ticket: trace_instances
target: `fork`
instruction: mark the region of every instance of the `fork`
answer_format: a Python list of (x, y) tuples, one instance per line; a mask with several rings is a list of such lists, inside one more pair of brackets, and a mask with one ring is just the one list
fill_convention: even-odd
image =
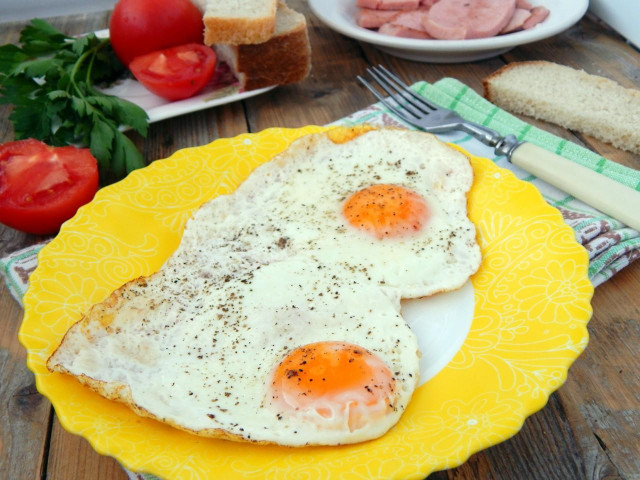
[(389, 96), (386, 97), (366, 79), (359, 75), (358, 79), (380, 102), (405, 123), (431, 133), (442, 133), (454, 130), (461, 130), (470, 134), (485, 144), (493, 147), (496, 155), (506, 156), (509, 161), (559, 189), (624, 223), (634, 229), (640, 231), (640, 192), (572, 161), (528, 142), (519, 142), (515, 136), (511, 134), (504, 136), (489, 128), (466, 120), (455, 112), (430, 102), (410, 89), (400, 78), (382, 65), (366, 69), (372, 80)]

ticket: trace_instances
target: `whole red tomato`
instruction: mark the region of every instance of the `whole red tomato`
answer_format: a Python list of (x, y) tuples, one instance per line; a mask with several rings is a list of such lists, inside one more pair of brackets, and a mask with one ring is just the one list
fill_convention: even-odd
[(201, 11), (189, 0), (119, 0), (115, 6), (110, 21), (110, 39), (118, 58), (127, 66), (137, 56), (174, 46), (190, 43), (202, 43), (204, 28)]
[(51, 147), (36, 139), (27, 139), (7, 143), (0, 145), (0, 223), (28, 233), (41, 234), (55, 233), (63, 223), (74, 215), (79, 207), (91, 201), (98, 188), (98, 174), (97, 161), (87, 148), (65, 147)]

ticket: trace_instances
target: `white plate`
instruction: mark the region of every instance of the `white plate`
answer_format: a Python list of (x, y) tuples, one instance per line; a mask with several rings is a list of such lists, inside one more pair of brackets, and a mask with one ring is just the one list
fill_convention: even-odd
[[(134, 79), (126, 79), (117, 82), (107, 88), (100, 89), (105, 93), (122, 98), (138, 105), (146, 111), (151, 123), (192, 112), (238, 101), (264, 93), (276, 87), (272, 86), (254, 90), (239, 92), (237, 86), (232, 86), (215, 89), (211, 86), (206, 87), (196, 95), (180, 101), (169, 101), (152, 93)], [(100, 38), (106, 38), (110, 35), (107, 29), (94, 32)]]
[(453, 358), (460, 349), (468, 335), (473, 320), (475, 303), (474, 290), (471, 281), (467, 281), (463, 287), (453, 291), (441, 293), (428, 297), (416, 299), (403, 300), (401, 304), (403, 317), (407, 322), (417, 338), (421, 356), (419, 365), (420, 371), (420, 385), (424, 384), (442, 370)]
[(550, 37), (565, 30), (582, 18), (588, 7), (588, 0), (529, 0), (533, 6), (545, 6), (551, 13), (544, 22), (529, 30), (489, 38), (465, 40), (434, 40), (408, 39), (382, 35), (372, 30), (362, 28), (356, 24), (355, 17), (357, 9), (355, 0), (309, 0), (310, 7), (320, 20), (336, 31), (354, 39), (369, 43), (392, 55), (415, 61), (441, 63), (452, 63), (479, 60), (499, 55), (517, 46)]

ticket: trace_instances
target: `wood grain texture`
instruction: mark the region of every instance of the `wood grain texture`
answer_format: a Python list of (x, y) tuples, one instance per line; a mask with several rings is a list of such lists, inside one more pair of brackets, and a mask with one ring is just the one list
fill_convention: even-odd
[(3, 282), (0, 285), (0, 400), (0, 474), (0, 478), (26, 480), (38, 478), (43, 470), (46, 456), (51, 408), (47, 400), (37, 392), (33, 375), (26, 367), (26, 352), (16, 339), (22, 315), (22, 310), (10, 295)]
[[(636, 262), (596, 289), (593, 301), (594, 314), (589, 326), (590, 344), (569, 371), (568, 381), (551, 397), (545, 408), (528, 418), (517, 436), (474, 455), (460, 467), (432, 474), (429, 480), (594, 479), (640, 480), (640, 262)], [(384, 63), (409, 81), (427, 80), (433, 82), (445, 76), (455, 77), (480, 93), (482, 78), (508, 62), (541, 58), (610, 77), (625, 86), (640, 88), (640, 54), (594, 17), (589, 17), (556, 37), (516, 48), (501, 57), (464, 64), (428, 64), (402, 60), (333, 32), (312, 15), (305, 0), (290, 0), (289, 5), (307, 15), (313, 52), (313, 68), (310, 77), (300, 84), (279, 87), (269, 93), (240, 102), (154, 123), (147, 138), (131, 134), (147, 162), (167, 157), (180, 148), (207, 143), (215, 139), (276, 126), (287, 127), (330, 123), (373, 102), (371, 95), (354, 80), (370, 64)], [(25, 365), (25, 354), (16, 337), (23, 312), (0, 283), (0, 480), (44, 479), (63, 480), (123, 479), (127, 478), (115, 460), (97, 454), (84, 439), (67, 433), (59, 424), (48, 401), (36, 392), (33, 377)], [(640, 169), (639, 157), (560, 126), (524, 118), (535, 125), (591, 149), (619, 163)], [(66, 33), (75, 34), (107, 27), (108, 12), (53, 19), (52, 23)], [(39, 241), (41, 237), (26, 235), (0, 225), (0, 256)], [(10, 23), (0, 27), (0, 43), (16, 42), (23, 23)], [(0, 142), (12, 139), (8, 106), (0, 106)]]
[[(64, 430), (56, 417), (52, 426), (50, 447), (47, 468), (47, 478), (51, 480), (77, 479), (108, 480), (127, 480), (127, 475), (117, 461), (110, 457), (102, 456), (95, 452), (87, 440), (79, 436), (70, 434)], [(72, 456), (68, 454), (74, 452)]]

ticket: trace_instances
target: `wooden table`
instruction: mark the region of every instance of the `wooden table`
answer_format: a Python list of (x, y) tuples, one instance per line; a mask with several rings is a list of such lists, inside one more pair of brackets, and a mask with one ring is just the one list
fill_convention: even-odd
[[(593, 301), (594, 315), (589, 325), (590, 343), (569, 372), (568, 381), (552, 396), (544, 409), (527, 419), (521, 431), (512, 439), (474, 455), (457, 469), (432, 474), (429, 479), (566, 479), (607, 478), (640, 479), (640, 262), (636, 262), (596, 289)], [(397, 59), (331, 31), (316, 18), (303, 0), (291, 0), (290, 5), (307, 15), (313, 50), (313, 73), (301, 84), (284, 87), (248, 100), (168, 120), (152, 125), (148, 138), (132, 137), (148, 161), (168, 156), (180, 148), (203, 144), (216, 139), (276, 126), (294, 127), (329, 123), (373, 102), (371, 96), (353, 80), (371, 63), (385, 63), (412, 81), (423, 79), (432, 82), (444, 76), (455, 77), (480, 92), (482, 78), (510, 61), (545, 59), (613, 78), (624, 86), (640, 88), (640, 54), (599, 21), (589, 16), (560, 36), (514, 49), (502, 57), (466, 64), (423, 64)], [(48, 401), (37, 392), (31, 372), (25, 366), (25, 352), (16, 339), (23, 311), (0, 283), (0, 479), (15, 480), (126, 479), (126, 475), (113, 459), (96, 454), (83, 438), (66, 433), (60, 425)], [(532, 122), (556, 134), (593, 150), (612, 160), (640, 170), (640, 158), (583, 135), (540, 122)], [(51, 19), (51, 23), (67, 34), (78, 34), (108, 26), (109, 12)], [(0, 226), (0, 256), (41, 239)], [(0, 44), (17, 42), (22, 22), (1, 25)], [(0, 106), (0, 142), (14, 139), (8, 117), (10, 109)]]

